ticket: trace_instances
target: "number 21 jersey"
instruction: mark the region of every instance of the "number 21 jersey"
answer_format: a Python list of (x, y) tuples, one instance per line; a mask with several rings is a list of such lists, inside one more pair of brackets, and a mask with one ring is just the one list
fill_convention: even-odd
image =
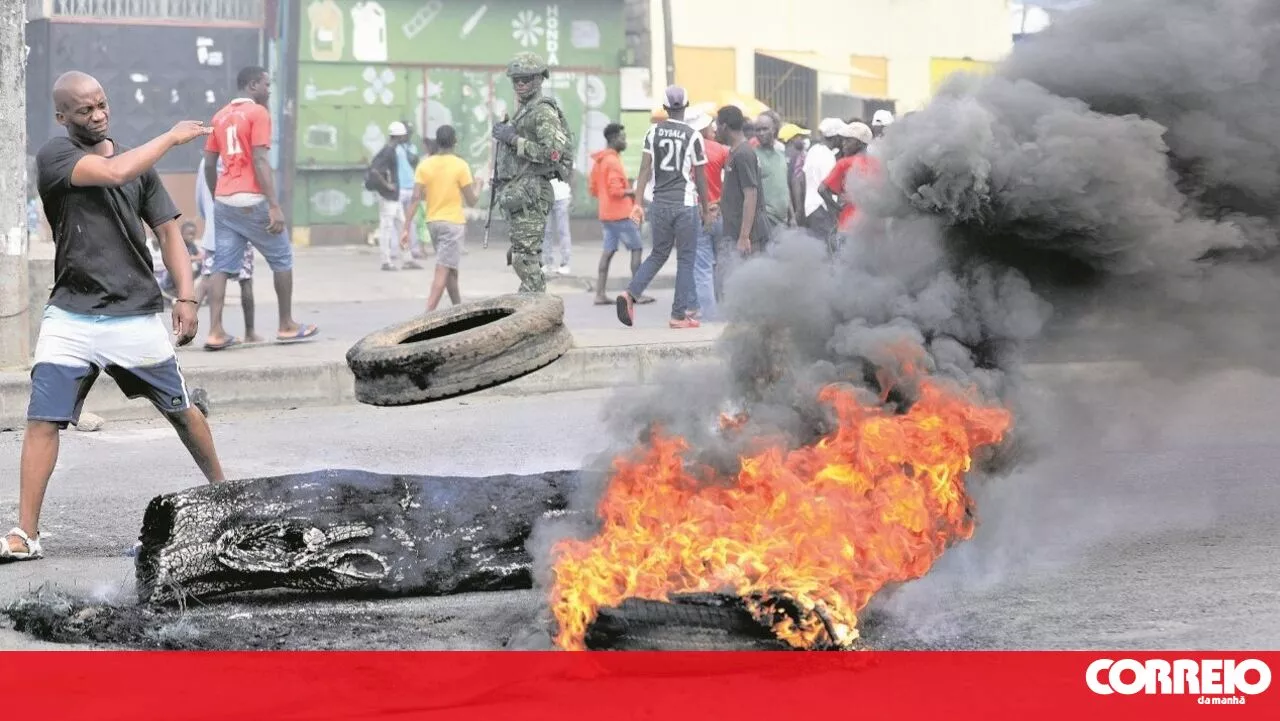
[(266, 108), (247, 98), (237, 98), (216, 113), (211, 122), (213, 129), (206, 143), (205, 150), (219, 154), (223, 167), (214, 192), (215, 197), (224, 197), (243, 193), (259, 195), (263, 192), (259, 185), (253, 168), (253, 147), (270, 147), (272, 130), (270, 115)]
[(643, 152), (651, 157), (653, 172), (653, 203), (692, 206), (698, 205), (697, 187), (694, 180), (695, 169), (705, 165), (707, 158), (702, 136), (690, 126), (682, 121), (669, 119), (651, 126), (644, 139)]

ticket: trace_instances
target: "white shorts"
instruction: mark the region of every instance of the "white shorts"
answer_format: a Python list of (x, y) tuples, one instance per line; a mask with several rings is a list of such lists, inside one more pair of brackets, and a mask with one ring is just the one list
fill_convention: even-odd
[(174, 352), (169, 330), (162, 315), (122, 316), (84, 315), (47, 305), (44, 313), (31, 371), (32, 387), (27, 420), (55, 422), (63, 427), (78, 420), (83, 402), (100, 373), (105, 371), (129, 398), (146, 397), (163, 413), (179, 413), (191, 408), (189, 395)]

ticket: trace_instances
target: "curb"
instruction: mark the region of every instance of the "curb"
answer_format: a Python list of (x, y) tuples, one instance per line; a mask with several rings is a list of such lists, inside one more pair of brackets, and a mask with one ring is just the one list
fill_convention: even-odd
[[(221, 369), (193, 369), (186, 372), (189, 388), (202, 387), (208, 392), (213, 418), (228, 410), (237, 411), (354, 404), (354, 380), (344, 361), (328, 361), (315, 363)], [(575, 347), (550, 366), (481, 393), (503, 396), (524, 396), (640, 385), (651, 382), (658, 367), (669, 362), (710, 362), (713, 358), (715, 341), (692, 341), (680, 343), (657, 343), (616, 346)], [(1144, 371), (1141, 363), (1125, 361), (1038, 363), (1022, 366), (1026, 378), (1047, 385), (1064, 385), (1086, 378), (1091, 382), (1114, 382), (1139, 377)], [(112, 420), (133, 420), (155, 418), (155, 411), (146, 400), (127, 400), (108, 376), (102, 375), (85, 401), (84, 410)], [(27, 376), (14, 373), (0, 377), (0, 431), (23, 428), (30, 386)]]
[[(216, 418), (221, 412), (355, 404), (354, 379), (343, 360), (279, 366), (256, 366), (219, 369), (191, 369), (183, 371), (189, 388), (203, 387), (208, 393), (212, 417)], [(575, 347), (549, 366), (505, 384), (481, 392), (505, 396), (521, 396), (646, 384), (657, 366), (669, 361), (705, 361), (711, 357), (714, 341), (696, 342), (618, 346)], [(157, 413), (148, 401), (127, 399), (108, 375), (100, 375), (82, 408), (110, 420), (134, 420), (154, 418)], [(22, 429), (31, 388), (26, 374), (10, 373), (0, 377), (0, 431)]]

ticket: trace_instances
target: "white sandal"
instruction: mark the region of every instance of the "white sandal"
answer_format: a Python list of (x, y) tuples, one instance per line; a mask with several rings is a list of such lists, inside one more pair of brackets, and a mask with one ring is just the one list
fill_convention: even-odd
[[(3, 543), (0, 543), (0, 562), (11, 561), (22, 561), (35, 560), (43, 557), (42, 547), (39, 540), (30, 538), (20, 527), (14, 527), (3, 538)], [(8, 540), (11, 536), (20, 538), (27, 547), (27, 551), (11, 551)]]

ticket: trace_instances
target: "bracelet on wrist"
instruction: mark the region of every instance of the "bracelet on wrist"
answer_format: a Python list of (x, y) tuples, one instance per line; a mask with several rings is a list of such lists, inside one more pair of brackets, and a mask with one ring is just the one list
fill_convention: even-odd
[(175, 299), (174, 303), (189, 303), (197, 305), (200, 303), (194, 299), (189, 299), (181, 298), (179, 299)]

